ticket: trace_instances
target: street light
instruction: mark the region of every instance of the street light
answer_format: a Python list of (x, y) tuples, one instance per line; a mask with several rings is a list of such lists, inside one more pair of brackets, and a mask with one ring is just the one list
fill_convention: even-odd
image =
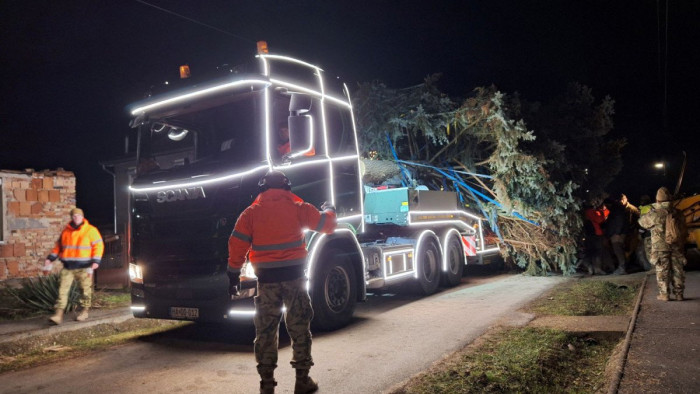
[(660, 162), (655, 162), (653, 165), (655, 169), (663, 171), (662, 173), (665, 178), (666, 174), (666, 163), (663, 161), (658, 161)]

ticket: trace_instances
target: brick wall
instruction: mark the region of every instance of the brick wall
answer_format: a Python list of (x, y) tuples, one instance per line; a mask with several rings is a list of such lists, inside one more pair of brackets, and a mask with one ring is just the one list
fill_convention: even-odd
[(19, 171), (0, 170), (4, 206), (0, 208), (4, 212), (2, 225), (4, 226), (3, 237), (0, 241), (0, 281), (19, 278), (34, 277), (40, 275), (44, 260), (49, 253), (69, 219), (69, 213), (76, 203), (75, 185), (76, 181), (74, 173), (60, 169), (54, 170), (35, 171), (31, 169)]

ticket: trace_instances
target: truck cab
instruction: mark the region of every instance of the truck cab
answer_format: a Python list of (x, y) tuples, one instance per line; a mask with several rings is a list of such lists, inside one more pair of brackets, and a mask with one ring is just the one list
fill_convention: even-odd
[[(315, 313), (314, 326), (323, 329), (335, 329), (350, 322), (356, 303), (365, 299), (368, 289), (377, 289), (403, 282), (410, 282), (427, 295), (435, 291), (440, 283), (450, 286), (459, 283), (470, 242), (485, 250), (476, 230), (481, 219), (458, 208), (455, 193), (420, 190), (375, 190), (362, 185), (361, 163), (350, 95), (346, 85), (326, 76), (321, 68), (297, 59), (259, 50), (252, 68), (231, 68), (227, 75), (168, 93), (151, 96), (130, 106), (131, 127), (138, 131), (137, 171), (131, 187), (130, 256), (129, 272), (132, 286), (132, 310), (135, 317), (217, 321), (250, 318), (254, 315), (255, 274), (249, 264), (244, 267), (241, 296), (228, 296), (227, 261), (227, 242), (239, 214), (257, 197), (259, 180), (269, 170), (282, 170), (291, 181), (293, 193), (318, 207), (326, 200), (336, 206), (339, 225), (333, 235), (306, 232), (309, 287)], [(371, 206), (365, 208), (365, 195)]]

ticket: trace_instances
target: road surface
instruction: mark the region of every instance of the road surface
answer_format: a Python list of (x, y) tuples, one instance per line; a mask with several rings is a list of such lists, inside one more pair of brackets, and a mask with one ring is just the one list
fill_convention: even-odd
[[(513, 312), (566, 278), (557, 277), (530, 277), (518, 275), (500, 275), (488, 278), (464, 277), (462, 285), (427, 297), (387, 294), (370, 296), (368, 302), (359, 305), (352, 325), (334, 332), (314, 334), (313, 353), (315, 364), (311, 374), (320, 384), (319, 393), (347, 394), (378, 393), (384, 392), (427, 368), (432, 364), (473, 341), (502, 319), (514, 318)], [(234, 326), (202, 326), (194, 324), (166, 333), (147, 337), (85, 357), (0, 375), (0, 392), (5, 393), (239, 393), (257, 393), (259, 379), (255, 367), (252, 346), (254, 331), (251, 323)], [(288, 337), (283, 335), (276, 377), (278, 381), (277, 393), (293, 393), (294, 373), (288, 363), (291, 355)]]

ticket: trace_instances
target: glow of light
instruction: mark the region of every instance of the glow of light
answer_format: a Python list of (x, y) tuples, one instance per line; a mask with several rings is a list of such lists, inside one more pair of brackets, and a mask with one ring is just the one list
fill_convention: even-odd
[(350, 95), (349, 90), (346, 84), (343, 83), (344, 91), (348, 99), (348, 103), (350, 103), (350, 111), (353, 133), (355, 140), (355, 147), (357, 155), (358, 183), (359, 188), (358, 195), (360, 199), (361, 219), (360, 227), (360, 231), (364, 231), (364, 204), (363, 197), (364, 199), (362, 176), (361, 171), (361, 163), (359, 149), (359, 141), (358, 141), (356, 125), (354, 116), (354, 112)]
[(265, 59), (270, 59), (281, 60), (294, 63), (300, 64), (306, 66), (310, 68), (313, 68), (319, 71), (324, 71), (317, 66), (316, 66), (298, 59), (286, 56), (270, 54), (260, 54), (255, 56)]
[(129, 186), (129, 190), (133, 192), (148, 192), (155, 191), (178, 188), (186, 188), (196, 186), (200, 186), (220, 182), (254, 173), (268, 168), (268, 165), (256, 167), (247, 171), (229, 174), (213, 178), (181, 183), (167, 184), (150, 187), (139, 187)]
[[(403, 259), (404, 263), (404, 269), (407, 269), (406, 263), (407, 265), (406, 253), (413, 253), (413, 248), (409, 249), (405, 249), (395, 250), (384, 252), (382, 252), (383, 275), (386, 280), (390, 277), (404, 276), (404, 273), (393, 275), (393, 271), (391, 272), (387, 272), (388, 268), (387, 260), (391, 260), (391, 257), (397, 255), (401, 255)], [(414, 271), (412, 270), (407, 273), (410, 274)], [(414, 260), (414, 267), (415, 265), (415, 258)]]
[[(328, 148), (328, 138), (326, 121), (325, 112), (325, 88), (321, 74), (321, 70), (317, 67), (317, 75), (321, 92), (321, 113), (323, 137), (324, 148), (326, 156), (328, 156), (330, 152)], [(334, 178), (333, 163), (331, 160), (329, 163), (329, 181), (331, 186), (330, 190), (330, 194), (331, 204), (335, 205), (335, 190)]]
[[(447, 272), (448, 268), (448, 247), (449, 243), (448, 242), (452, 233), (456, 234), (460, 241), (459, 243), (461, 248), (461, 234), (456, 229), (452, 228), (445, 232), (443, 243), (443, 272)], [(465, 253), (461, 253), (464, 260), (464, 264), (466, 265), (467, 261)]]
[(254, 309), (231, 309), (229, 312), (229, 316), (233, 316), (250, 317), (254, 316), (256, 313)]
[(146, 308), (145, 306), (137, 305), (132, 305), (130, 308), (132, 312), (143, 312), (147, 309)]
[(657, 162), (653, 164), (656, 169), (663, 169), (664, 167), (664, 163), (662, 162)]
[[(479, 247), (481, 250), (482, 252), (485, 248), (485, 242), (483, 234), (483, 227), (481, 224), (481, 222), (479, 222), (479, 243), (480, 243)], [(479, 251), (476, 252), (479, 253)]]
[(426, 236), (430, 236), (439, 242), (439, 240), (435, 233), (431, 230), (424, 230), (419, 236), (416, 243), (416, 249), (414, 257), (414, 263), (415, 271), (414, 276), (417, 280), (418, 276), (418, 265), (422, 262), (419, 261), (420, 257), (420, 249), (422, 245), (422, 239)]
[(361, 214), (357, 214), (359, 215), (346, 216), (339, 218), (337, 218), (337, 221), (344, 221), (342, 222), (349, 221), (363, 218)]
[(487, 253), (498, 251), (500, 250), (499, 247), (495, 247), (493, 248), (487, 249), (479, 251), (477, 251), (478, 254)]
[(414, 221), (411, 216), (414, 215), (431, 214), (429, 215), (449, 214), (457, 216), (461, 215), (474, 217), (478, 220), (479, 218), (468, 213), (463, 211), (415, 211), (409, 212), (408, 219), (408, 226), (422, 226), (436, 224), (454, 224), (459, 225), (470, 231), (474, 232), (474, 229), (462, 220), (454, 219), (438, 219), (427, 221)]
[[(309, 115), (304, 115), (304, 117), (312, 118), (310, 123), (311, 127), (311, 136), (308, 148), (304, 151), (300, 151), (292, 155), (289, 156), (293, 158), (304, 155), (310, 152), (314, 149), (314, 134), (313, 119), (314, 118)], [(268, 148), (269, 150), (269, 145)]]
[(291, 83), (281, 80), (270, 78), (270, 82), (278, 85), (287, 87), (292, 89), (298, 91), (304, 92), (319, 98), (325, 98), (339, 105), (341, 105), (347, 108), (351, 108), (351, 105), (343, 100), (337, 98), (332, 96), (326, 95), (312, 89), (307, 88), (296, 84)]
[(250, 79), (248, 80), (242, 80), (230, 82), (204, 89), (188, 93), (136, 108), (131, 111), (131, 115), (141, 114), (156, 108), (190, 100), (202, 96), (237, 87), (242, 85), (257, 84), (267, 85), (265, 87), (271, 86), (269, 81)]
[[(314, 271), (313, 267), (316, 261), (316, 256), (328, 235), (324, 233), (316, 233), (319, 234), (318, 238), (314, 237), (309, 243), (308, 266), (307, 276), (310, 280)], [(340, 233), (346, 232), (350, 234), (349, 238), (353, 240), (363, 265), (363, 272), (366, 272), (365, 261), (361, 246), (360, 245), (352, 230), (345, 228), (338, 228), (334, 230), (334, 235), (344, 236)]]

